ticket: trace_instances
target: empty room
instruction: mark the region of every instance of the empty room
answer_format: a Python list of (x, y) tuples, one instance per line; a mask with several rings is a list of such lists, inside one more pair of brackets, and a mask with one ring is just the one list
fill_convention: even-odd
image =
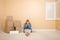
[(0, 40), (60, 40), (60, 0), (0, 0)]

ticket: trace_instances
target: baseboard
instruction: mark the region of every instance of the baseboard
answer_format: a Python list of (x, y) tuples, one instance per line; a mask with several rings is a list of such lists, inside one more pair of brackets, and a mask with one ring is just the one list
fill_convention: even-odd
[(33, 31), (56, 31), (56, 29), (33, 29)]

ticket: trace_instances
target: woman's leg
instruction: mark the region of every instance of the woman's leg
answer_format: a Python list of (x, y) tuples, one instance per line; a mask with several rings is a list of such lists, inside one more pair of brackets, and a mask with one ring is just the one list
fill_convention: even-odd
[(30, 27), (32, 26), (28, 26), (28, 30), (29, 28), (31, 31), (29, 32), (32, 32), (32, 28)]

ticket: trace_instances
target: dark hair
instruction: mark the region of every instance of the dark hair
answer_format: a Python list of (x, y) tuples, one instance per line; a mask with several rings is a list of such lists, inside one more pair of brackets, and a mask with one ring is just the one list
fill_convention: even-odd
[(25, 23), (26, 25), (27, 23), (28, 21), (30, 25), (30, 23), (28, 19), (27, 19)]

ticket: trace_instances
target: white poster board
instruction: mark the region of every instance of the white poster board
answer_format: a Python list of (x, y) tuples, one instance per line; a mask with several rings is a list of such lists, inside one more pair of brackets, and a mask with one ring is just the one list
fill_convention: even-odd
[(56, 2), (46, 2), (46, 20), (56, 20)]

